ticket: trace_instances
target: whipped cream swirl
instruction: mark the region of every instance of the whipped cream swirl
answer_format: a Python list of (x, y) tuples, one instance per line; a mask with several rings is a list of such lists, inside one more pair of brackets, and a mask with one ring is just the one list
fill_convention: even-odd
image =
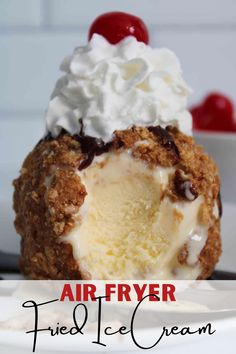
[(55, 138), (63, 128), (72, 135), (80, 132), (82, 123), (84, 134), (103, 139), (106, 142), (110, 141), (115, 130), (124, 130), (134, 126), (154, 126), (159, 125), (163, 127), (170, 125), (177, 127), (186, 134), (191, 135), (192, 123), (191, 115), (186, 109), (188, 96), (191, 91), (184, 81), (179, 60), (173, 52), (165, 48), (154, 49), (130, 36), (115, 45), (110, 44), (106, 39), (95, 33), (89, 43), (85, 46), (76, 48), (71, 56), (66, 57), (59, 68), (65, 73), (57, 82), (49, 104), (46, 116), (47, 129)]

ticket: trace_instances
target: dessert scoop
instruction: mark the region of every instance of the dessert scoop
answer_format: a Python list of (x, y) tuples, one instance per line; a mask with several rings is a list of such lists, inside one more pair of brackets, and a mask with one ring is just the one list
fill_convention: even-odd
[(15, 228), (21, 236), (21, 249), (20, 268), (27, 276), (37, 279), (205, 279), (211, 275), (221, 253), (220, 228), (221, 207), (219, 174), (214, 162), (192, 138), (192, 118), (187, 109), (187, 99), (191, 91), (182, 77), (182, 70), (178, 59), (173, 52), (165, 48), (151, 48), (148, 44), (148, 35), (146, 27), (141, 20), (125, 13), (110, 13), (100, 17), (91, 25), (88, 45), (76, 48), (72, 54), (64, 59), (61, 65), (63, 75), (57, 82), (46, 113), (46, 134), (24, 161), (20, 175), (14, 182), (14, 208), (16, 212)]

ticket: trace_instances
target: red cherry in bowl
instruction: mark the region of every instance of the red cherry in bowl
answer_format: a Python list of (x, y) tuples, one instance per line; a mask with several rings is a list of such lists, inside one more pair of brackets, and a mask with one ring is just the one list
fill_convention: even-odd
[(193, 118), (193, 128), (196, 130), (221, 131), (235, 131), (235, 127), (236, 123), (234, 117), (234, 109), (233, 104), (230, 99), (221, 93), (213, 92), (207, 96), (201, 105), (193, 107), (191, 111)]
[(208, 95), (203, 103), (202, 107), (205, 117), (206, 127), (208, 130), (225, 131), (231, 131), (233, 126), (234, 120), (233, 116), (234, 110), (233, 104), (229, 98), (219, 93), (213, 93)]
[(137, 41), (143, 42), (148, 45), (149, 41), (149, 34), (146, 26), (144, 22), (140, 18), (130, 14), (122, 12), (111, 12), (100, 15), (96, 18), (92, 24), (89, 30), (88, 39), (90, 40), (93, 34), (96, 33), (101, 35), (107, 39), (111, 44), (116, 44), (126, 37), (128, 36), (132, 36), (136, 37)]

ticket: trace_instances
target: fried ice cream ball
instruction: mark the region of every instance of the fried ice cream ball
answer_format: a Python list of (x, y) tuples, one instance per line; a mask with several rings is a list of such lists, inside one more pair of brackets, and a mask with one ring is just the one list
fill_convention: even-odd
[(112, 142), (105, 144), (97, 139), (81, 135), (72, 136), (63, 131), (56, 139), (49, 135), (39, 142), (23, 163), (20, 175), (14, 182), (14, 208), (16, 213), (15, 226), (21, 237), (21, 249), (20, 268), (25, 275), (33, 279), (206, 279), (211, 275), (221, 253), (220, 226), (221, 207), (220, 198), (220, 183), (217, 168), (212, 159), (196, 144), (192, 138), (171, 127), (164, 129), (158, 126), (146, 128), (133, 127), (127, 130), (115, 132)]

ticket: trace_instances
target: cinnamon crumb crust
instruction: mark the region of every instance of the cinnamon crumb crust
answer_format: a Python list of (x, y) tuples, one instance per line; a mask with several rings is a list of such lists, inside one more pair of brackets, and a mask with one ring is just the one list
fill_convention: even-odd
[[(81, 279), (83, 276), (80, 271), (78, 264), (73, 257), (71, 245), (61, 241), (61, 236), (66, 235), (73, 227), (75, 222), (74, 217), (83, 203), (87, 192), (76, 171), (82, 163), (88, 159), (88, 153), (83, 153), (78, 137), (63, 133), (55, 139), (50, 138), (42, 140), (25, 159), (19, 176), (14, 182), (14, 209), (16, 213), (15, 226), (21, 237), (21, 248), (20, 267), (23, 273), (33, 279)], [(157, 166), (168, 167), (177, 167), (188, 186), (190, 186), (196, 195), (202, 195), (204, 200), (199, 217), (203, 224), (210, 223), (207, 242), (200, 255), (199, 259), (202, 269), (199, 279), (205, 279), (210, 276), (221, 254), (220, 223), (213, 213), (215, 200), (219, 199), (220, 181), (216, 165), (201, 147), (197, 146), (192, 138), (183, 134), (174, 128), (166, 128), (165, 132), (146, 128), (134, 127), (128, 130), (115, 132), (113, 141), (109, 146), (109, 151), (119, 151), (132, 149), (133, 158), (142, 159), (151, 169)], [(173, 176), (169, 182), (168, 195), (173, 201), (186, 200), (189, 195), (188, 189), (184, 194)], [(180, 250), (178, 259), (181, 265), (186, 263), (188, 254), (186, 245)]]

